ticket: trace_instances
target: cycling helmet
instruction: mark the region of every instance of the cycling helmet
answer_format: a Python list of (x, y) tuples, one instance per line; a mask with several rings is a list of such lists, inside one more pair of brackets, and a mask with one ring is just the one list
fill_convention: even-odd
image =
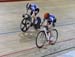
[(44, 15), (44, 19), (48, 19), (49, 17), (49, 13), (45, 13)]

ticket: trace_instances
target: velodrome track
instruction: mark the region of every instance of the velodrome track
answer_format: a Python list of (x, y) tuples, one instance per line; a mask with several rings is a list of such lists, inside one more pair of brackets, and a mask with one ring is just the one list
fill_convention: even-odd
[(22, 1), (31, 1), (29, 0), (0, 0), (0, 2), (11, 2)]
[[(19, 26), (20, 28), (20, 23), (22, 19), (22, 15), (25, 11), (25, 4), (30, 1), (13, 2), (8, 2), (0, 3), (0, 57), (36, 57), (34, 56), (39, 57), (56, 57), (61, 54), (62, 54), (71, 50), (75, 50), (75, 1), (73, 0), (67, 0), (69, 1), (61, 0), (62, 1), (58, 0), (49, 0), (45, 1), (41, 0), (41, 1), (39, 0), (37, 1), (31, 1), (31, 3), (37, 3), (39, 5), (40, 9), (39, 17), (40, 15), (42, 19), (43, 15), (43, 13), (48, 12), (49, 12), (56, 15), (57, 19), (56, 27), (59, 33), (59, 37), (57, 42), (56, 45), (51, 46), (47, 45), (46, 49), (42, 48), (43, 49), (37, 49), (35, 45), (35, 36), (36, 38), (37, 32), (35, 31), (30, 31), (34, 29), (31, 28), (27, 33), (23, 33), (21, 32)], [(36, 32), (36, 35), (35, 34)], [(61, 52), (62, 51), (64, 52)]]

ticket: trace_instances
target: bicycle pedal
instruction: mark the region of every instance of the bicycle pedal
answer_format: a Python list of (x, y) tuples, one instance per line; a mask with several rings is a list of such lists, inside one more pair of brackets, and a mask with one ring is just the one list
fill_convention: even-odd
[(51, 45), (55, 45), (55, 43), (51, 43)]
[(52, 42), (54, 41), (49, 40), (49, 45), (53, 45), (56, 44)]

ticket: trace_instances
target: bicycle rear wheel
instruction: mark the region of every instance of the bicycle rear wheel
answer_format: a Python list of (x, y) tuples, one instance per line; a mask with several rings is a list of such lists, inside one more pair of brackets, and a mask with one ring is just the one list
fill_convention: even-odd
[(52, 29), (51, 31), (51, 35), (50, 39), (52, 42), (52, 44), (55, 44), (58, 38), (58, 31), (56, 29)]
[(36, 40), (36, 45), (38, 48), (42, 48), (44, 45), (46, 41), (46, 36), (44, 31), (40, 31), (37, 35)]

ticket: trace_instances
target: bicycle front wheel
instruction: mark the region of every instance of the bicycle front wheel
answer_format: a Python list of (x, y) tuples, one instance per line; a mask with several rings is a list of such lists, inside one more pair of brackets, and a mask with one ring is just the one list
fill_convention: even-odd
[(42, 48), (44, 45), (46, 41), (46, 36), (44, 31), (40, 31), (37, 35), (36, 40), (36, 45), (38, 48)]
[(29, 28), (31, 25), (31, 19), (30, 15), (26, 14), (24, 15), (23, 16), (23, 20), (21, 21), (20, 28), (22, 32), (26, 32)]
[(20, 28), (22, 32), (26, 32), (29, 28), (31, 26), (31, 22), (28, 20), (24, 19), (21, 21)]

